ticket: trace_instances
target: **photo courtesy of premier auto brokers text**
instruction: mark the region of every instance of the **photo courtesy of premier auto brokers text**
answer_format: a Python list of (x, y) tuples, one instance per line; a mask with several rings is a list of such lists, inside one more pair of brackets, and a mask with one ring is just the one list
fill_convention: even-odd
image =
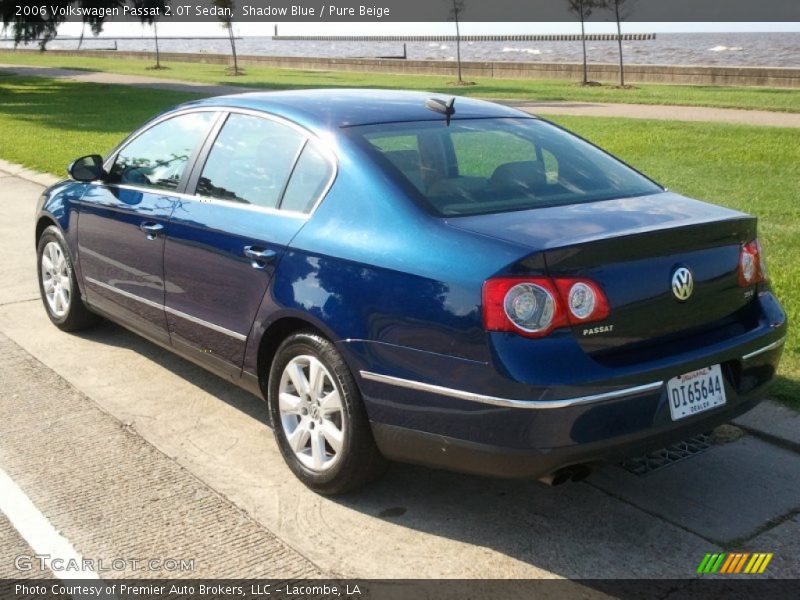
[(796, 598), (800, 583), (800, 242), (800, 5), (794, 0), (423, 0), (318, 3), (307, 0), (0, 0), (0, 427), (0, 600), (105, 598), (123, 600), (344, 598)]

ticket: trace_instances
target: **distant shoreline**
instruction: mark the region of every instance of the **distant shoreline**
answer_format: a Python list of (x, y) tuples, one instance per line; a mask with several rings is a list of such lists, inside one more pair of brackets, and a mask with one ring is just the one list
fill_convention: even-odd
[[(800, 68), (800, 33), (658, 33), (654, 39), (626, 39), (623, 43), (626, 64), (641, 65), (728, 67)], [(257, 37), (248, 36), (235, 39), (238, 54), (262, 57), (294, 57), (328, 59), (380, 58), (405, 56), (410, 60), (446, 61), (455, 59), (456, 45), (451, 36), (423, 36), (427, 41), (400, 41), (410, 36), (380, 36), (380, 41), (350, 41), (345, 37), (312, 36), (316, 39), (290, 40), (265, 35)], [(575, 63), (583, 60), (579, 36), (566, 34), (537, 39), (543, 36), (525, 35), (498, 36), (502, 41), (471, 41), (468, 35), (462, 39), (461, 54), (464, 61), (485, 62), (508, 62)], [(184, 54), (230, 54), (230, 40), (225, 37), (192, 38), (171, 36), (159, 36), (160, 49), (165, 52)], [(94, 37), (86, 35), (81, 44), (82, 50), (103, 49), (116, 45), (118, 51), (148, 52), (154, 48), (153, 37), (108, 36)], [(589, 62), (593, 64), (616, 63), (618, 48), (613, 35), (603, 35), (598, 39), (591, 38), (587, 43)], [(55, 38), (47, 49), (76, 50), (79, 37)], [(0, 48), (8, 48), (13, 44), (9, 41), (0, 43)], [(631, 34), (644, 37), (648, 34)], [(34, 43), (27, 48), (36, 48)]]
[[(665, 65), (644, 65), (627, 62), (625, 66), (626, 81), (633, 83), (654, 83), (720, 86), (756, 86), (761, 87), (800, 88), (800, 68), (737, 66)], [(452, 60), (422, 60), (387, 58), (338, 58), (285, 56), (281, 57), (238, 54), (238, 66), (319, 71), (334, 71), (414, 75), (427, 75), (452, 76), (456, 65)], [(463, 77), (498, 79), (518, 79), (581, 80), (582, 63), (553, 63), (509, 61), (462, 61)], [(48, 50), (46, 54), (53, 56), (86, 57), (143, 60), (153, 60), (153, 51), (95, 50)], [(161, 51), (160, 60), (189, 63), (229, 65), (231, 61), (230, 53), (178, 53)], [(591, 63), (589, 67), (589, 80), (613, 82), (617, 79), (618, 65), (614, 63)], [(38, 50), (22, 49), (6, 52), (39, 55)]]

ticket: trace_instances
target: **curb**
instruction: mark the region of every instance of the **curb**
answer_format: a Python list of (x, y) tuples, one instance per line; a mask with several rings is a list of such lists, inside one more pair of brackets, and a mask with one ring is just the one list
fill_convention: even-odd
[(48, 187), (64, 179), (60, 178), (48, 173), (39, 172), (19, 164), (10, 162), (0, 159), (0, 171), (7, 174), (44, 187)]

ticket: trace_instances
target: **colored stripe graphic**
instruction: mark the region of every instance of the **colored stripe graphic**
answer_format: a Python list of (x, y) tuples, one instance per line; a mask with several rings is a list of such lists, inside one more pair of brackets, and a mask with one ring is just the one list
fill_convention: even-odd
[(759, 574), (764, 572), (765, 571), (767, 566), (771, 560), (773, 556), (773, 553), (769, 553), (767, 554), (766, 554), (765, 558), (758, 571)]
[(754, 553), (750, 560), (745, 568), (744, 573), (748, 574), (754, 572), (754, 568), (758, 568), (757, 567), (763, 559), (763, 555), (759, 553)]
[(733, 553), (729, 555), (729, 558), (723, 566), (719, 573), (727, 574), (733, 572), (734, 568), (738, 562), (741, 555), (738, 553)]
[(708, 553), (704, 555), (704, 557), (697, 569), (696, 573), (704, 573), (706, 572), (706, 568), (708, 564), (710, 561), (712, 555)]
[(773, 553), (707, 553), (702, 560), (698, 567), (696, 572), (700, 574), (713, 574), (717, 573), (724, 574), (760, 574), (765, 572), (767, 566), (774, 555)]
[(743, 553), (745, 554), (742, 554), (740, 559), (737, 563), (736, 566), (736, 570), (732, 572), (739, 573), (743, 569), (745, 562), (749, 556), (751, 554), (747, 553)]
[(719, 571), (722, 573), (727, 573), (731, 565), (734, 561), (737, 555), (735, 554), (729, 554), (727, 559), (722, 566), (721, 570)]

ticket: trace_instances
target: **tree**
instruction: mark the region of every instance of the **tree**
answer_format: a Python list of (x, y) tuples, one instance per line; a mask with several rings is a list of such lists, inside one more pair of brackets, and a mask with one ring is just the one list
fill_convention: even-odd
[(235, 12), (235, 0), (213, 0), (213, 5), (220, 9), (223, 9), (218, 17), (222, 24), (223, 28), (227, 29), (231, 46), (234, 64), (232, 74), (236, 76), (244, 74), (239, 68), (235, 44), (235, 37), (233, 29), (233, 15)]
[(35, 15), (17, 16), (17, 5), (9, 0), (1, 0), (0, 5), (4, 28), (12, 27), (14, 35), (15, 46), (33, 41), (38, 40), (40, 50), (44, 51), (48, 42), (56, 37), (58, 27), (65, 19), (56, 12), (49, 10), (51, 6), (61, 8), (66, 8), (75, 0), (57, 0), (47, 5), (47, 10)]
[(628, 0), (606, 0), (614, 10), (617, 27), (617, 35), (619, 58), (619, 87), (625, 87), (623, 54), (623, 49), (621, 29), (621, 22), (629, 16), (632, 2)]
[(170, 0), (133, 0), (134, 5), (138, 10), (140, 15), (139, 19), (142, 24), (147, 24), (153, 27), (156, 55), (156, 65), (150, 68), (159, 70), (165, 68), (160, 63), (160, 54), (158, 42), (158, 35), (157, 24), (159, 19), (159, 15), (163, 15)]
[(569, 10), (578, 16), (580, 20), (581, 26), (582, 53), (583, 57), (583, 70), (582, 85), (589, 85), (585, 27), (585, 21), (591, 16), (593, 8), (601, 7), (603, 4), (603, 0), (568, 0), (569, 6)]
[[(37, 40), (41, 51), (46, 50), (46, 45), (56, 37), (58, 28), (65, 20), (59, 11), (53, 11), (51, 8), (66, 9), (77, 0), (57, 0), (47, 3), (45, 12), (35, 15), (17, 16), (15, 3), (8, 0), (0, 0), (0, 12), (2, 16), (4, 29), (11, 26), (13, 30), (15, 46)], [(80, 6), (86, 8), (103, 8), (108, 9), (122, 5), (125, 0), (79, 0)], [(98, 35), (102, 30), (105, 18), (99, 16), (85, 16), (83, 21), (84, 25), (89, 24), (94, 35)]]
[[(83, 20), (82, 27), (78, 46), (79, 50), (83, 42), (85, 26), (88, 24), (90, 27), (92, 35), (96, 36), (102, 33), (105, 17), (99, 16), (89, 15), (84, 15)], [(125, 0), (80, 0), (79, 4), (83, 8), (92, 8), (110, 10), (124, 6)]]
[(460, 32), (459, 16), (464, 11), (464, 0), (452, 0), (452, 7), (450, 11), (450, 17), (455, 21), (456, 31), (457, 59), (457, 68), (458, 78), (457, 82), (459, 85), (463, 85), (461, 58), (460, 45), (461, 41)]

